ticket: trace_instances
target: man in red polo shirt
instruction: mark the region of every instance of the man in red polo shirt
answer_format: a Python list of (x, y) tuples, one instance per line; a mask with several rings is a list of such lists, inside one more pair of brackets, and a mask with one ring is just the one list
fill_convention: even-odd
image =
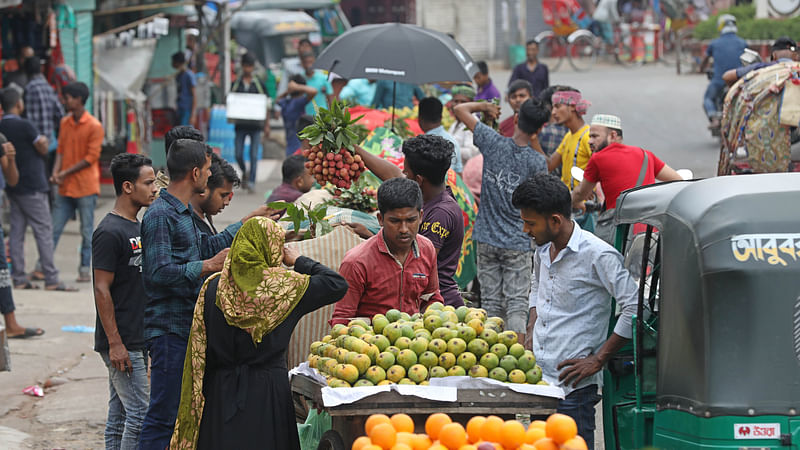
[(417, 182), (406, 178), (392, 178), (383, 183), (378, 190), (378, 219), (382, 227), (379, 233), (347, 252), (338, 272), (347, 280), (349, 288), (345, 297), (336, 304), (330, 324), (345, 323), (356, 317), (368, 317), (394, 309), (411, 314), (423, 311), (431, 302), (443, 302), (439, 289), (436, 251), (430, 240), (418, 234), (422, 216), (423, 197)]
[(648, 158), (643, 179), (639, 185), (649, 185), (659, 181), (673, 181), (682, 179), (678, 173), (649, 151), (623, 144), (621, 121), (618, 117), (605, 114), (599, 114), (594, 116), (590, 125), (589, 140), (592, 155), (586, 167), (583, 180), (573, 192), (572, 197), (575, 206), (591, 197), (592, 191), (598, 182), (602, 183), (606, 209), (615, 209), (617, 197), (624, 191), (637, 186), (637, 180), (642, 168), (645, 152)]

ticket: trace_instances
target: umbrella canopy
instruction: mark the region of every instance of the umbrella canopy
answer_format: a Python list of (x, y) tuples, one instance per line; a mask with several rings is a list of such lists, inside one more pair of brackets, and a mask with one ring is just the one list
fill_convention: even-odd
[(315, 68), (332, 71), (347, 79), (358, 78), (379, 79), (414, 84), (451, 81), (471, 83), (473, 75), (477, 72), (477, 67), (467, 52), (454, 40), (445, 34), (413, 25), (398, 23), (385, 23), (387, 24), (366, 25), (354, 27), (337, 38), (321, 53), (314, 64)]

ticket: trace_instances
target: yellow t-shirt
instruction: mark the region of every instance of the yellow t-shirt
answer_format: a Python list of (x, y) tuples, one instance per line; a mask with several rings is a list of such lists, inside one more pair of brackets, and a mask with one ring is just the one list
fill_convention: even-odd
[[(571, 190), (579, 184), (578, 180), (573, 180), (571, 174), (571, 170), (575, 156), (575, 150), (578, 146), (577, 164), (579, 168), (585, 169), (592, 154), (589, 144), (589, 125), (587, 124), (575, 133), (567, 132), (557, 149), (557, 153), (561, 155), (562, 159), (562, 164), (561, 168), (562, 172), (561, 179)], [(580, 138), (580, 144), (577, 143)]]

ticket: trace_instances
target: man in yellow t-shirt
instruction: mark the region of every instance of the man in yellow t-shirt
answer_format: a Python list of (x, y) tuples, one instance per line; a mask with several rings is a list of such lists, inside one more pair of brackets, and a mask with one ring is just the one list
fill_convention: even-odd
[(591, 103), (581, 98), (581, 94), (576, 90), (556, 91), (552, 97), (552, 122), (565, 126), (569, 130), (554, 153), (548, 158), (548, 170), (552, 172), (557, 168), (561, 167), (561, 179), (571, 191), (579, 184), (579, 180), (574, 180), (571, 174), (571, 168), (575, 165), (584, 170), (592, 154), (589, 144), (589, 125), (584, 122), (583, 117)]

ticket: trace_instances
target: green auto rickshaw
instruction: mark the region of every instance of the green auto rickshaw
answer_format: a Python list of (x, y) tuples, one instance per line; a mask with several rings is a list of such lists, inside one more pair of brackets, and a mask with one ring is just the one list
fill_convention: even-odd
[[(786, 173), (723, 177), (653, 185), (627, 191), (617, 200), (617, 247), (626, 257), (626, 265), (639, 283), (639, 301), (631, 343), (610, 362), (604, 373), (604, 428), (606, 449), (636, 449), (650, 447), (662, 449), (800, 449), (800, 244), (800, 174)], [(629, 232), (632, 225), (642, 230), (631, 241)]]

